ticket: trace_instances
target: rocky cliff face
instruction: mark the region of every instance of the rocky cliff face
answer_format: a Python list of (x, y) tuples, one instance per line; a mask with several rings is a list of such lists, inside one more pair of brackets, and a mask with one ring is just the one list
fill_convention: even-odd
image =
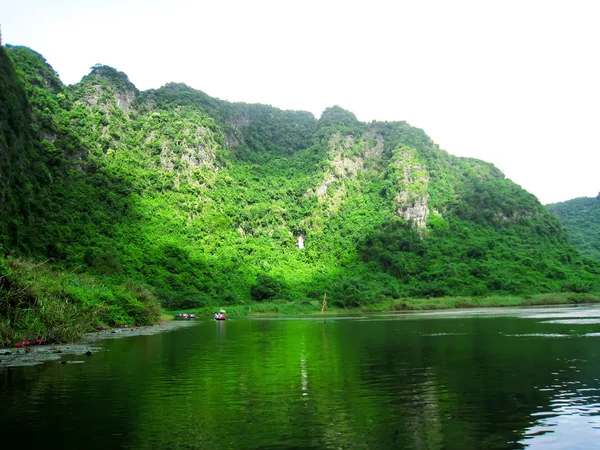
[(92, 108), (97, 106), (105, 111), (112, 108), (117, 108), (127, 114), (131, 111), (133, 103), (139, 93), (138, 89), (129, 80), (127, 75), (108, 66), (97, 65), (92, 68), (92, 72), (81, 80), (80, 86), (84, 88), (79, 90), (79, 99)]
[(415, 150), (408, 147), (402, 147), (394, 152), (392, 163), (397, 180), (398, 191), (394, 199), (396, 211), (396, 215), (409, 222), (414, 223), (418, 230), (421, 231), (426, 227), (427, 219), (430, 213), (428, 204), (429, 200), (428, 187), (430, 179), (426, 166), (419, 160)]

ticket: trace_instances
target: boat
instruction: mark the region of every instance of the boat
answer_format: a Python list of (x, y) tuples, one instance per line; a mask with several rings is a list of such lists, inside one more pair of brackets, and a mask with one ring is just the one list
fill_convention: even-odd
[(189, 314), (185, 313), (181, 314), (182, 313), (177, 313), (175, 317), (175, 319), (182, 320), (191, 320), (196, 318), (194, 314)]
[(218, 313), (215, 313), (214, 318), (216, 320), (222, 321), (226, 320), (226, 316), (225, 315), (226, 311), (221, 309)]

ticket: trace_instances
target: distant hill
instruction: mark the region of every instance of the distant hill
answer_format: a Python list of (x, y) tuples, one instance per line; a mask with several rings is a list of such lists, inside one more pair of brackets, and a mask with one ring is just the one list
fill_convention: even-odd
[(578, 198), (563, 202), (547, 205), (547, 209), (556, 214), (563, 225), (566, 229), (573, 244), (577, 248), (585, 255), (600, 262), (600, 194), (594, 198), (584, 197)]
[[(182, 84), (173, 83), (141, 93), (121, 71), (99, 64), (76, 85), (66, 87), (42, 56), (25, 47), (1, 48), (2, 67), (0, 120), (0, 182), (2, 201), (9, 213), (0, 216), (0, 241), (8, 253), (52, 262), (57, 267), (94, 276), (103, 287), (130, 283), (147, 284), (167, 307), (186, 308), (214, 304), (238, 304), (253, 301), (304, 301), (322, 298), (324, 291), (332, 303), (341, 306), (365, 305), (386, 298), (538, 293), (562, 291), (588, 292), (598, 280), (599, 265), (576, 252), (559, 222), (538, 200), (485, 161), (452, 156), (438, 147), (423, 131), (403, 122), (359, 122), (352, 113), (333, 105), (318, 119), (308, 112), (280, 110), (266, 105), (225, 102)], [(117, 297), (106, 294), (104, 302), (115, 302)]]

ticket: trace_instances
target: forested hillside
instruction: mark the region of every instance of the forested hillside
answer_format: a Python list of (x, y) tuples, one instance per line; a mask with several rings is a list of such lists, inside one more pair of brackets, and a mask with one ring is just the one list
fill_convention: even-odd
[(553, 213), (557, 215), (560, 221), (567, 231), (570, 238), (573, 244), (582, 254), (595, 260), (600, 262), (600, 194), (594, 198), (582, 197), (563, 202), (547, 205), (547, 208)]
[(566, 291), (585, 292), (597, 286), (599, 265), (575, 251), (558, 221), (534, 197), (509, 180), (493, 165), (478, 160), (455, 157), (440, 149), (423, 131), (403, 122), (359, 122), (353, 114), (334, 105), (317, 119), (307, 112), (283, 111), (269, 106), (224, 102), (180, 83), (140, 93), (125, 74), (106, 66), (96, 66), (76, 85), (65, 87), (42, 56), (24, 47), (6, 47), (0, 52), (2, 67), (0, 142), (0, 179), (3, 213), (0, 219), (0, 237), (7, 254), (44, 261), (71, 274), (90, 276), (112, 293), (113, 286), (146, 286), (168, 308), (190, 308), (213, 304), (239, 304), (254, 301), (308, 301), (322, 298), (324, 291), (335, 306), (358, 306), (390, 298), (458, 295), (519, 294)]

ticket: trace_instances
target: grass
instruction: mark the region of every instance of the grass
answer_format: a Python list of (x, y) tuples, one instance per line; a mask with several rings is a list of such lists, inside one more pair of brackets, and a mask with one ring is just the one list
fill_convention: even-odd
[(494, 307), (509, 307), (550, 305), (578, 304), (583, 303), (600, 303), (600, 296), (592, 294), (562, 293), (550, 293), (548, 294), (539, 294), (531, 296), (495, 296), (473, 297), (445, 297), (426, 299), (395, 299), (359, 308), (360, 310), (377, 311), (424, 310), (449, 309), (471, 308)]
[[(331, 315), (355, 312), (377, 312), (431, 310), (494, 307), (508, 307), (575, 304), (592, 303), (600, 303), (600, 296), (593, 294), (561, 293), (541, 294), (530, 296), (499, 296), (477, 297), (446, 297), (423, 299), (414, 298), (392, 299), (355, 308), (337, 308), (329, 305), (325, 314)], [(322, 314), (320, 301), (295, 303), (256, 303), (244, 305), (224, 306), (229, 316), (242, 316), (268, 314), (290, 315), (307, 314)], [(219, 308), (213, 306), (189, 310), (165, 311), (165, 315), (172, 317), (179, 312), (193, 313), (200, 317), (205, 316), (212, 316)]]
[[(119, 284), (107, 279), (57, 270), (47, 263), (35, 263), (24, 259), (6, 258), (1, 261), (0, 270), (0, 346), (11, 346), (26, 339), (33, 343), (38, 337), (47, 343), (75, 342), (98, 325), (112, 325), (116, 322), (149, 324), (164, 319), (171, 319), (178, 311), (163, 311), (157, 299), (148, 289), (133, 282)], [(347, 309), (329, 306), (325, 314), (331, 315), (355, 312), (377, 312), (466, 308), (600, 303), (600, 296), (596, 294), (555, 293), (526, 296), (451, 297), (423, 299), (411, 298), (389, 299), (355, 308)], [(317, 300), (300, 302), (267, 302), (228, 306), (222, 305), (229, 317), (256, 315), (321, 315), (321, 302)], [(199, 317), (210, 317), (221, 307), (208, 306), (185, 311), (194, 313)]]
[(116, 322), (123, 323), (140, 323), (147, 324), (158, 320), (162, 311), (159, 302), (147, 288), (131, 283), (114, 285), (106, 281), (86, 275), (56, 270), (47, 263), (36, 263), (21, 259), (7, 258), (5, 268), (0, 274), (0, 346), (9, 346), (25, 340), (34, 341), (39, 338), (48, 343), (74, 342), (99, 325), (111, 325)]

